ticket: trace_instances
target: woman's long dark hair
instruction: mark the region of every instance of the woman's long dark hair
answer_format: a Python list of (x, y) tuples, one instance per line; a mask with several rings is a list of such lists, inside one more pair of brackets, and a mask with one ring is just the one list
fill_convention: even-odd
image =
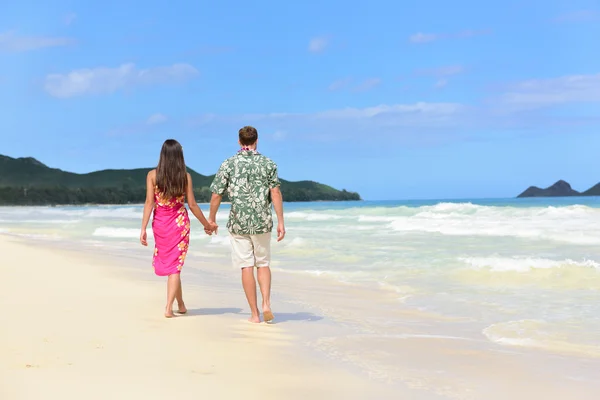
[(167, 139), (164, 143), (161, 150), (159, 162), (157, 167), (156, 180), (156, 185), (164, 198), (171, 198), (181, 196), (185, 194), (187, 187), (187, 173), (183, 153), (183, 149), (180, 143), (173, 139)]

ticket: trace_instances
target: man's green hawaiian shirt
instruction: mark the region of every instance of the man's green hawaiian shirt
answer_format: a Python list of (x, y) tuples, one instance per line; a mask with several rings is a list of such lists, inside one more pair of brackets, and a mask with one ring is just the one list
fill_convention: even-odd
[(232, 157), (224, 161), (216, 175), (211, 186), (211, 191), (222, 196), (226, 190), (231, 203), (231, 209), (227, 226), (228, 230), (232, 233), (242, 235), (253, 235), (271, 232), (273, 227), (270, 190), (280, 185), (277, 170), (277, 165), (270, 159), (253, 150), (242, 150)]

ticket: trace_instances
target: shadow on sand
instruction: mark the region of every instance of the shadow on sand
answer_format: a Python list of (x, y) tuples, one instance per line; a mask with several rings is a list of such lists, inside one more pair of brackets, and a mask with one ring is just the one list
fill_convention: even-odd
[(318, 321), (324, 318), (311, 313), (306, 312), (286, 313), (278, 313), (274, 310), (275, 320), (272, 322), (276, 324), (279, 323), (283, 323), (293, 321), (313, 322)]
[(243, 310), (240, 308), (201, 308), (197, 309), (188, 309), (188, 315), (196, 316), (203, 315), (213, 315), (236, 314), (240, 314)]
[[(282, 323), (296, 321), (312, 322), (321, 320), (324, 318), (308, 312), (284, 313), (280, 313), (274, 312), (275, 316), (274, 323)], [(242, 308), (200, 308), (198, 309), (188, 309), (187, 315), (193, 316), (214, 315), (237, 314), (241, 316), (250, 316), (249, 312), (242, 313)]]

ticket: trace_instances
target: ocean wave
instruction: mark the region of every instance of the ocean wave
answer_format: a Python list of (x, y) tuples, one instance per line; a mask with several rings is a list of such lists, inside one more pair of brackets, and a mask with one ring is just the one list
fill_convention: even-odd
[(505, 272), (509, 271), (524, 272), (528, 272), (537, 269), (566, 268), (574, 267), (577, 268), (590, 268), (600, 270), (600, 264), (592, 260), (574, 261), (570, 259), (560, 260), (555, 260), (540, 258), (518, 257), (520, 258), (494, 257), (464, 257), (458, 259), (476, 269), (487, 269), (494, 272)]
[(287, 219), (291, 219), (311, 221), (318, 221), (339, 220), (345, 217), (341, 215), (330, 214), (319, 212), (300, 212), (296, 211), (294, 212), (290, 212), (285, 215)]
[(468, 203), (447, 205), (441, 204), (435, 206), (421, 207), (421, 211), (409, 217), (400, 217), (389, 223), (389, 228), (396, 232), (407, 233), (421, 232), (428, 233), (434, 233), (450, 236), (486, 236), (513, 237), (534, 240), (549, 240), (567, 243), (585, 245), (595, 245), (600, 244), (600, 230), (596, 228), (600, 223), (600, 210), (584, 206), (553, 207), (535, 208), (496, 207), (473, 205)]
[(210, 238), (209, 244), (223, 246), (230, 246), (231, 244), (229, 235), (212, 235)]
[(379, 216), (363, 215), (359, 215), (357, 219), (358, 219), (358, 222), (366, 222), (370, 223), (377, 222), (391, 222), (396, 220), (401, 217), (387, 216)]
[(482, 333), (488, 340), (501, 345), (513, 346), (533, 348), (558, 353), (563, 353), (586, 357), (600, 357), (600, 347), (595, 343), (589, 342), (582, 337), (580, 332), (570, 332), (559, 324), (551, 324), (543, 320), (524, 319), (493, 324), (484, 329)]
[[(140, 229), (131, 228), (107, 227), (100, 227), (96, 228), (92, 235), (96, 237), (119, 238), (139, 238), (140, 234)], [(148, 229), (147, 232), (148, 237), (151, 238), (153, 233), (151, 229)]]
[(15, 232), (7, 230), (5, 231), (0, 230), (0, 233), (6, 234), (17, 237), (36, 240), (46, 240), (57, 241), (63, 239), (63, 237), (55, 233), (51, 234), (29, 233)]
[[(81, 206), (73, 207), (69, 206), (59, 207), (32, 207), (0, 208), (0, 218), (13, 221), (24, 222), (24, 217), (31, 217), (27, 219), (46, 221), (54, 219), (62, 221), (76, 219), (93, 219), (128, 220), (141, 219), (142, 215), (143, 206), (136, 205), (134, 206)], [(228, 215), (228, 210), (222, 210), (217, 213), (217, 219), (226, 219)], [(48, 220), (43, 217), (50, 217)]]
[(303, 247), (307, 245), (307, 241), (304, 239), (300, 237), (295, 237), (290, 241), (289, 241), (285, 244), (287, 248), (288, 247)]
[(84, 213), (81, 217), (92, 219), (141, 219), (142, 215), (142, 210), (138, 207), (134, 208), (132, 207), (125, 207), (121, 208), (103, 208), (93, 209)]
[(79, 219), (74, 219), (70, 220), (64, 219), (24, 219), (26, 220), (18, 219), (14, 219), (10, 220), (4, 219), (0, 219), (0, 223), (4, 223), (13, 225), (14, 224), (54, 224), (59, 225), (72, 224), (76, 224), (82, 221)]
[(516, 257), (512, 258), (498, 257), (465, 257), (458, 260), (469, 267), (453, 271), (451, 275), (460, 282), (471, 285), (492, 287), (531, 288), (535, 287), (556, 290), (577, 290), (600, 291), (600, 264), (592, 260), (575, 261), (570, 259), (558, 260), (539, 258)]

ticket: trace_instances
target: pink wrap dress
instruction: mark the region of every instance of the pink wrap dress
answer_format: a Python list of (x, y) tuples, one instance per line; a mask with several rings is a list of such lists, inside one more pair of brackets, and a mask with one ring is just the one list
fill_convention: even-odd
[(152, 266), (153, 265), (156, 275), (163, 276), (180, 273), (183, 266), (188, 251), (190, 238), (190, 222), (187, 210), (185, 206), (185, 196), (168, 199), (164, 199), (158, 188), (155, 188), (155, 205), (152, 226), (155, 242), (155, 246)]

